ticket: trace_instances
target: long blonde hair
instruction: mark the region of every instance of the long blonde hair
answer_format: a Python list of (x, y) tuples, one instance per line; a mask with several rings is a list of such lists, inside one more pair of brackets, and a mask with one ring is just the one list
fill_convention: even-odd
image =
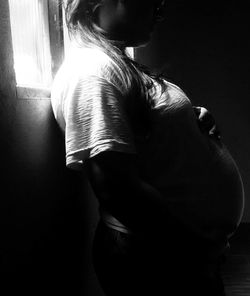
[(152, 79), (145, 79), (145, 77), (150, 77), (158, 81), (162, 86), (162, 90), (166, 87), (161, 76), (159, 75), (155, 75), (144, 66), (139, 64), (128, 56), (125, 51), (121, 49), (121, 44), (114, 40), (110, 40), (99, 30), (97, 28), (94, 21), (93, 11), (95, 7), (105, 0), (63, 0), (65, 11), (65, 17), (67, 26), (71, 37), (75, 38), (79, 41), (84, 43), (85, 46), (96, 47), (106, 53), (117, 65), (124, 80), (129, 84), (134, 83), (138, 92), (134, 95), (139, 99), (139, 97), (144, 97), (145, 108), (143, 108), (146, 113), (152, 106), (152, 101), (149, 95), (149, 90), (153, 88), (154, 86)]

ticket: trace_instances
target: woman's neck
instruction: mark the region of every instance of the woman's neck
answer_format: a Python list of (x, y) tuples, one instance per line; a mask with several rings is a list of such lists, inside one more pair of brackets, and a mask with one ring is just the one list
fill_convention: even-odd
[(102, 35), (110, 42), (115, 46), (120, 49), (124, 54), (126, 50), (127, 45), (126, 47), (126, 42), (122, 40), (116, 40), (112, 39), (108, 32), (104, 30), (96, 24), (94, 22), (93, 26), (94, 30), (95, 30)]

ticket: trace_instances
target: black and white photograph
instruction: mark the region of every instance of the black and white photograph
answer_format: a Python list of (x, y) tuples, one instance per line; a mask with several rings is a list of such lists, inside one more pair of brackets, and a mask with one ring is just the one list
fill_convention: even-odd
[(188, 0), (0, 0), (0, 152), (1, 179), (0, 218), (0, 296), (53, 296), (250, 296), (250, 45), (249, 6), (242, 0), (198, 1)]

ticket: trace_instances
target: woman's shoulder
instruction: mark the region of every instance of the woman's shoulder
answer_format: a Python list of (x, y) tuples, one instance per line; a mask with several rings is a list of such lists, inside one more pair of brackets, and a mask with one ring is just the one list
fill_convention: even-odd
[(65, 68), (69, 71), (71, 71), (81, 76), (95, 75), (98, 76), (105, 76), (109, 70), (110, 73), (114, 67), (110, 58), (105, 52), (101, 50), (96, 48), (82, 47), (72, 47), (69, 51), (65, 59), (64, 64)]
[(125, 93), (129, 87), (127, 77), (125, 77), (116, 61), (103, 50), (99, 48), (93, 47), (72, 47), (69, 52), (63, 64), (61, 71), (68, 77), (68, 81), (85, 80), (89, 79), (93, 82), (93, 78), (99, 80), (109, 83), (115, 86)]

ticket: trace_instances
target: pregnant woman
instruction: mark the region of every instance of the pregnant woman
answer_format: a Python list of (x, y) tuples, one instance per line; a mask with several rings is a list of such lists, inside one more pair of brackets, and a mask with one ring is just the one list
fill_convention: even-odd
[(201, 129), (201, 121), (199, 111), (204, 109), (195, 108), (182, 90), (162, 77), (157, 77), (127, 56), (126, 47), (136, 47), (144, 45), (148, 42), (156, 22), (162, 18), (165, 1), (153, 0), (67, 0), (66, 5), (66, 18), (69, 30), (73, 38), (71, 51), (61, 67), (55, 79), (52, 92), (52, 105), (56, 120), (65, 136), (67, 167), (80, 171), (84, 170), (99, 202), (100, 220), (97, 227), (93, 244), (93, 261), (96, 273), (105, 295), (125, 296), (134, 295), (170, 295), (215, 296), (224, 295), (224, 288), (219, 272), (220, 259), (228, 246), (228, 240), (237, 228), (242, 216), (244, 198), (242, 182), (237, 166), (221, 139), (211, 131)]

